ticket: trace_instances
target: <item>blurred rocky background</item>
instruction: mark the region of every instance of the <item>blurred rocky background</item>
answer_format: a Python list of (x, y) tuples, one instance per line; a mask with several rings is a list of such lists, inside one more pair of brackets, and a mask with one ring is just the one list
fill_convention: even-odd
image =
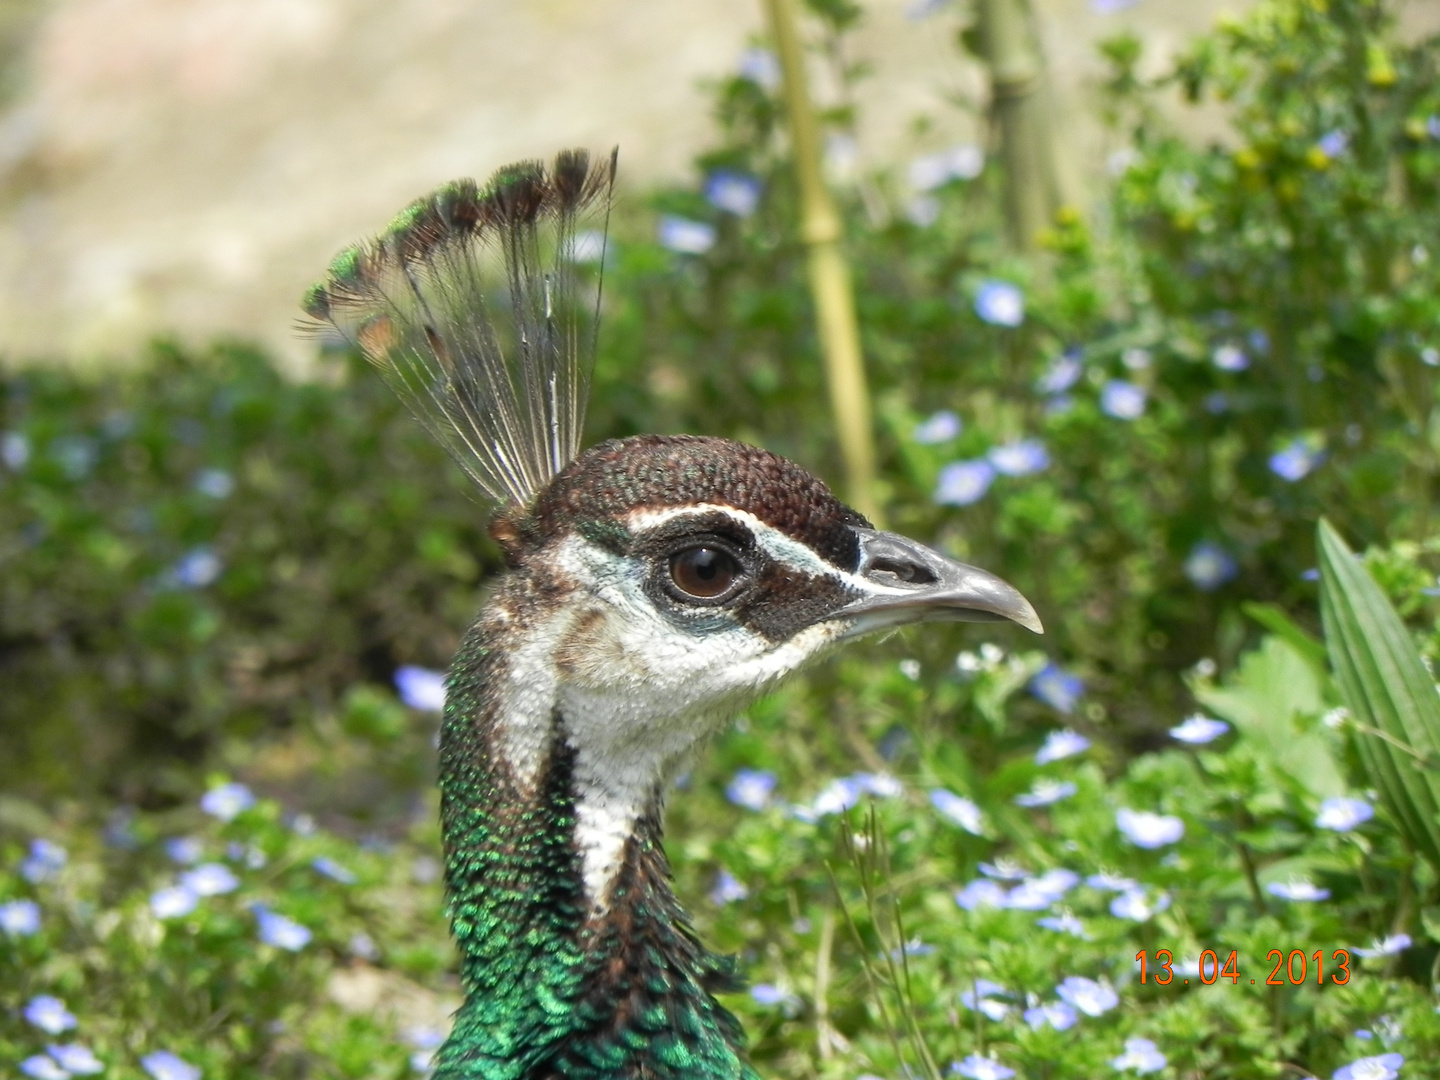
[[(0, 356), (121, 363), (157, 333), (192, 342), (230, 334), (258, 341), (303, 369), (310, 346), (294, 334), (295, 299), (338, 247), (383, 225), (398, 207), (439, 182), (569, 144), (622, 147), (623, 183), (632, 191), (685, 174), (692, 154), (708, 139), (703, 83), (733, 71), (762, 28), (761, 4), (669, 0), (0, 0)], [(873, 77), (861, 84), (859, 164), (898, 161), (961, 141), (977, 142), (984, 81), (953, 46), (954, 12), (926, 0), (869, 0), (853, 58), (873, 65)], [(1098, 169), (1106, 156), (1089, 95), (1098, 72), (1094, 42), (1128, 26), (1144, 37), (1153, 67), (1227, 8), (1222, 0), (1037, 0), (1036, 9), (1078, 176)]]

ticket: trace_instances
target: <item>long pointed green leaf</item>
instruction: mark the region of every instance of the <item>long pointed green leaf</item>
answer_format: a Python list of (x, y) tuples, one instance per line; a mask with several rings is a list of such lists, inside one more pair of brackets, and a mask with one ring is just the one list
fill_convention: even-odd
[(1381, 590), (1330, 524), (1322, 519), (1318, 528), (1322, 615), (1327, 646), (1340, 691), (1353, 717), (1362, 724), (1385, 733), (1393, 742), (1362, 732), (1356, 736), (1361, 759), (1392, 816), (1416, 850), (1440, 870), (1440, 779), (1416, 767), (1416, 755), (1433, 755), (1440, 747), (1440, 697), (1430, 676), (1421, 663), (1409, 632)]

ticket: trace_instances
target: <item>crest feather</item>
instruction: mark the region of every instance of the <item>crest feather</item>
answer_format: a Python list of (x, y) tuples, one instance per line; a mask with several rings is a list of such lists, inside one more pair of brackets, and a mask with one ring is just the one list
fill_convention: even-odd
[(470, 179), (455, 181), (405, 207), (380, 237), (345, 249), (332, 260), (326, 278), (307, 291), (302, 307), (317, 324), (328, 324), (362, 352), (384, 379), (492, 501), (526, 506), (579, 453), (598, 314), (605, 235), (618, 155), (595, 160), (583, 149), (558, 153), (552, 164), (529, 160), (499, 169), (483, 188)]

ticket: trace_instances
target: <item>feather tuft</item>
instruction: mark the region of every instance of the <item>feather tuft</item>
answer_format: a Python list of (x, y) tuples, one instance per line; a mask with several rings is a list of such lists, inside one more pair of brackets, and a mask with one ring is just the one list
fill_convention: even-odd
[(483, 188), (468, 179), (455, 181), (404, 208), (377, 239), (347, 248), (332, 260), (326, 278), (307, 291), (301, 305), (316, 327), (331, 326), (358, 349), (493, 502), (526, 506), (579, 452), (603, 275), (599, 266), (592, 272), (577, 259), (576, 238), (584, 225), (605, 234), (618, 158), (593, 159), (585, 150), (560, 152), (552, 164), (529, 160), (499, 169)]

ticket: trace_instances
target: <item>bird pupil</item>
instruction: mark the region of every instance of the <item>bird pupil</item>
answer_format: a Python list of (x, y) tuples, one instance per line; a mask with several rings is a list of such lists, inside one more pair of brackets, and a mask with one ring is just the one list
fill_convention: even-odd
[(670, 576), (676, 587), (686, 595), (698, 598), (713, 598), (727, 592), (740, 570), (734, 559), (726, 551), (704, 547), (696, 547), (683, 550), (670, 557)]

